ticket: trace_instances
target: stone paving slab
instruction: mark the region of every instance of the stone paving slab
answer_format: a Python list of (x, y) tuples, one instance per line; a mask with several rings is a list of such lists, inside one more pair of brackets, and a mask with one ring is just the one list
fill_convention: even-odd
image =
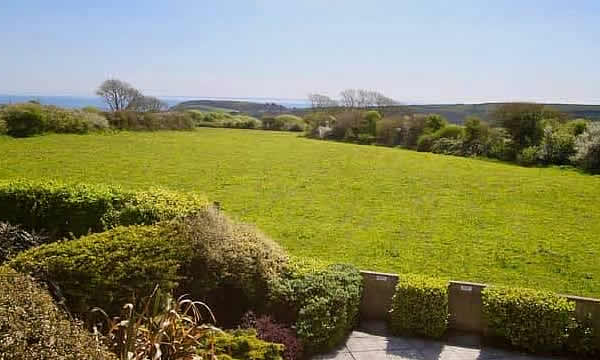
[(415, 338), (386, 336), (385, 325), (381, 323), (367, 325), (351, 334), (344, 346), (328, 354), (313, 357), (314, 360), (378, 360), (382, 359), (405, 360), (560, 360), (560, 358), (552, 358), (535, 356), (527, 354), (480, 346), (470, 344), (466, 346), (445, 343), (439, 341)]

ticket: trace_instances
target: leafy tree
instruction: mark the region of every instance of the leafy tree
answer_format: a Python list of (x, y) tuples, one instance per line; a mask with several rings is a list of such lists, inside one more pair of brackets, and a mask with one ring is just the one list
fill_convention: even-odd
[(436, 114), (431, 114), (426, 116), (425, 121), (425, 132), (430, 133), (434, 133), (447, 125), (447, 121), (443, 116)]
[(497, 123), (508, 131), (518, 149), (522, 149), (527, 147), (539, 145), (543, 136), (545, 115), (549, 114), (541, 104), (525, 103), (511, 103), (502, 105), (495, 110), (493, 116)]

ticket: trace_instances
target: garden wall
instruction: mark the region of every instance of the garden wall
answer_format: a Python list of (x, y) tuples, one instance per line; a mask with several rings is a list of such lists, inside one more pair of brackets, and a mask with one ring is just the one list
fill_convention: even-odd
[[(487, 326), (482, 313), (482, 291), (488, 286), (484, 284), (455, 281), (449, 281), (448, 288), (448, 295), (449, 325), (450, 329), (486, 334)], [(361, 320), (384, 320), (388, 318), (392, 299), (398, 280), (398, 275), (365, 271), (360, 271), (363, 278), (363, 294), (360, 306), (360, 314)], [(582, 320), (587, 314), (591, 314), (596, 334), (600, 334), (600, 299), (596, 299), (573, 296), (562, 295), (576, 304), (576, 315)]]

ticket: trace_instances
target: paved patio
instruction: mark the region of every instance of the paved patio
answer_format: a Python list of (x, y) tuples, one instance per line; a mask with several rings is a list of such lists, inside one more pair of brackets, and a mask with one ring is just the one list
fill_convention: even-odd
[(486, 347), (479, 344), (477, 338), (466, 336), (457, 336), (446, 342), (415, 338), (396, 337), (386, 336), (385, 324), (380, 323), (363, 324), (359, 330), (353, 332), (344, 346), (330, 354), (322, 355), (312, 358), (316, 360), (324, 359), (339, 360), (358, 360), (369, 359), (373, 360), (384, 359), (411, 360), (498, 360), (502, 359), (513, 360), (556, 360), (561, 358), (538, 357), (527, 354)]

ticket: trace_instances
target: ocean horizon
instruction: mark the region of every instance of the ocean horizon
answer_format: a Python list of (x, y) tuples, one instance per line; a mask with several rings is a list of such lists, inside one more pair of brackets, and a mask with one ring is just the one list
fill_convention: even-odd
[[(68, 108), (82, 108), (86, 106), (94, 106), (103, 109), (107, 109), (106, 105), (100, 97), (96, 96), (82, 96), (60, 95), (16, 95), (0, 94), (0, 104), (9, 104), (22, 103), (34, 100), (39, 102), (44, 105), (51, 105)], [(310, 106), (308, 100), (298, 99), (265, 98), (257, 97), (243, 97), (239, 98), (231, 97), (204, 97), (182, 96), (163, 96), (158, 98), (167, 103), (169, 107), (174, 106), (183, 101), (198, 100), (245, 101), (259, 103), (275, 103), (290, 108), (306, 108)]]

